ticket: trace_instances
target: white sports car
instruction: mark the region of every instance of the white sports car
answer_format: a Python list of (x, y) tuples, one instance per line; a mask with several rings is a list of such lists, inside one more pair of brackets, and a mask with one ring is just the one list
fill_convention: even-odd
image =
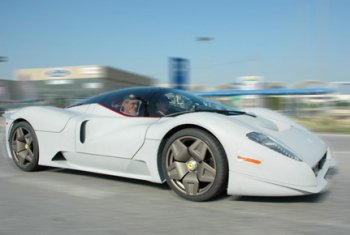
[(326, 174), (335, 164), (328, 147), (321, 139), (282, 115), (265, 109), (253, 109), (241, 111), (198, 97), (186, 92), (167, 88), (145, 87), (118, 90), (96, 96), (65, 109), (52, 107), (26, 107), (14, 112), (5, 112), (6, 124), (6, 144), (9, 155), (18, 167), (25, 171), (34, 171), (40, 166), (59, 167), (139, 179), (159, 183), (166, 181), (177, 194), (189, 200), (198, 201), (208, 200), (225, 191), (230, 195), (273, 196), (286, 196), (311, 194), (323, 191), (327, 185)]

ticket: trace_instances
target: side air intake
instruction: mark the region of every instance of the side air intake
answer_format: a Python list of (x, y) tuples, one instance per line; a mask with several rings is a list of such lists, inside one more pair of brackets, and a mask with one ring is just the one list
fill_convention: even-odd
[(66, 161), (66, 159), (61, 152), (58, 152), (52, 159), (52, 161)]

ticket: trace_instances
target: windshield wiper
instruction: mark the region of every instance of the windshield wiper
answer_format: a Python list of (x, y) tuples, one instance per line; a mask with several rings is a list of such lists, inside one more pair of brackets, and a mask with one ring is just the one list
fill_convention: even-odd
[(194, 110), (190, 110), (178, 112), (167, 115), (165, 116), (168, 117), (172, 117), (188, 113), (201, 112), (212, 112), (227, 115), (247, 115), (253, 117), (257, 117), (254, 114), (245, 112), (243, 111), (225, 110), (206, 109), (196, 109)]

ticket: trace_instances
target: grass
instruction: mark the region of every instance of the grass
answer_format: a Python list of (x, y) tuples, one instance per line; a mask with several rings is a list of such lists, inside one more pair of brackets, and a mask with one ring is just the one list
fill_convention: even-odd
[(335, 133), (350, 134), (350, 118), (344, 119), (337, 119), (326, 117), (312, 117), (308, 118), (294, 118), (295, 121), (300, 124), (304, 126), (310, 130), (316, 132), (331, 133)]

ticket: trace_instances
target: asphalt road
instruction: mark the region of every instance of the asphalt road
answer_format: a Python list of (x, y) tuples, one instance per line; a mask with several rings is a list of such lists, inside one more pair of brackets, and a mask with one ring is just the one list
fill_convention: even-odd
[(350, 234), (350, 135), (321, 135), (331, 146), (339, 167), (338, 174), (333, 176), (329, 190), (323, 194), (310, 196), (279, 198), (255, 197), (247, 197), (235, 198), (226, 196), (210, 202), (200, 203), (186, 201), (178, 197), (165, 185), (160, 185), (134, 180), (75, 171), (49, 168), (39, 172), (29, 173), (19, 171), (8, 158), (4, 148), (4, 139), (3, 124), (0, 119), (0, 235), (15, 234), (39, 235), (58, 234), (114, 234), (202, 234), (317, 234)]

